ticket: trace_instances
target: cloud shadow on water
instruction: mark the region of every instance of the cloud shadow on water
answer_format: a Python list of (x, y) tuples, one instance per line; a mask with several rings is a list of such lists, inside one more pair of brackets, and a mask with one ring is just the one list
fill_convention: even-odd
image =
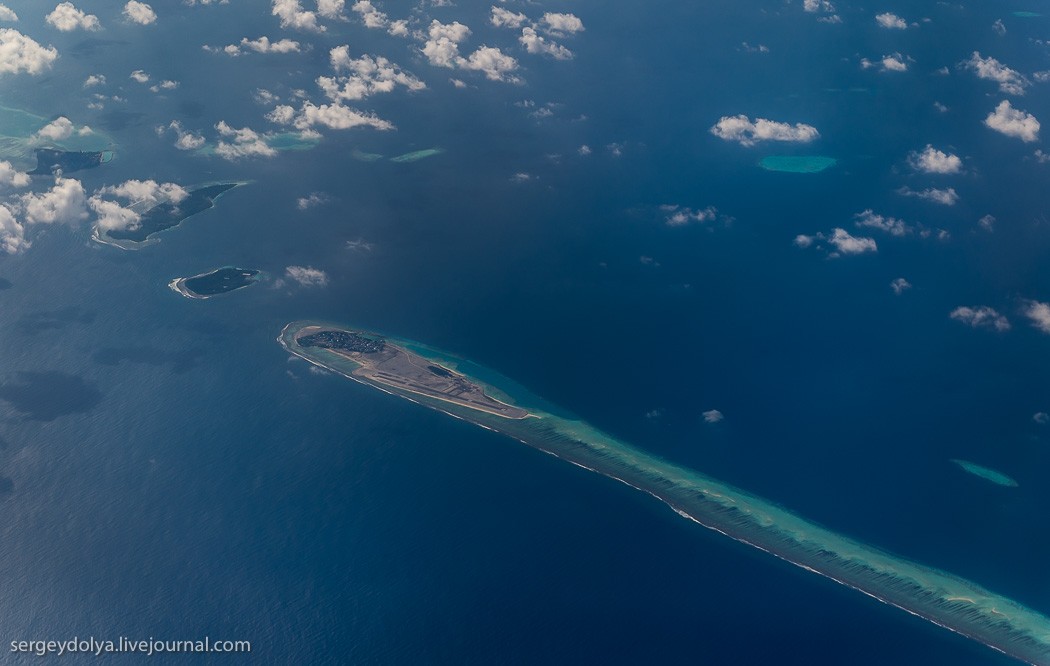
[(46, 372), (17, 372), (15, 381), (6, 381), (0, 385), (0, 400), (8, 403), (27, 420), (48, 422), (65, 415), (88, 412), (98, 405), (103, 397), (101, 392), (92, 384), (77, 376), (55, 371)]
[(73, 323), (88, 324), (93, 323), (96, 317), (96, 312), (85, 310), (77, 306), (67, 306), (56, 310), (31, 313), (25, 315), (16, 322), (15, 326), (22, 332), (28, 334), (37, 334), (47, 330), (57, 330), (66, 328)]

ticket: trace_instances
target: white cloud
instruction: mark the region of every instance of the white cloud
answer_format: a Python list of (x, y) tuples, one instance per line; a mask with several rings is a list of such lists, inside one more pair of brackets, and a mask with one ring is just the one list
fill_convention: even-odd
[(828, 13), (836, 11), (834, 6), (829, 0), (803, 0), (803, 7), (804, 11), (812, 13), (824, 12)]
[(157, 15), (150, 5), (136, 0), (129, 0), (123, 10), (123, 14), (128, 21), (143, 25), (147, 25), (155, 23), (157, 19)]
[(141, 215), (133, 209), (123, 206), (118, 202), (100, 199), (96, 196), (88, 200), (88, 207), (97, 215), (93, 226), (103, 231), (134, 229), (140, 228)]
[(920, 152), (913, 152), (909, 157), (909, 162), (915, 170), (932, 174), (956, 174), (962, 170), (962, 161), (958, 156), (933, 148), (930, 143)]
[(902, 72), (907, 71), (908, 67), (904, 57), (898, 53), (884, 56), (881, 61), (882, 71)]
[(839, 228), (835, 228), (828, 242), (835, 247), (838, 253), (845, 255), (858, 254), (877, 251), (877, 245), (874, 239), (867, 237), (855, 237), (851, 235), (843, 229)]
[(281, 27), (312, 32), (325, 32), (325, 27), (319, 24), (316, 12), (304, 10), (299, 0), (272, 0), (272, 14), (279, 18)]
[(30, 247), (30, 243), (26, 239), (24, 225), (19, 222), (15, 217), (11, 209), (4, 205), (0, 205), (0, 250), (8, 254), (16, 254), (24, 251)]
[(703, 411), (702, 415), (705, 422), (711, 424), (721, 422), (724, 418), (723, 413), (716, 409)]
[(904, 187), (898, 190), (898, 193), (904, 196), (914, 197), (942, 205), (951, 206), (955, 205), (959, 200), (959, 196), (954, 188), (928, 188), (920, 191), (914, 190), (908, 187)]
[(1001, 332), (1009, 330), (1011, 326), (1009, 321), (994, 309), (988, 306), (960, 306), (951, 312), (949, 316), (955, 320), (975, 328), (988, 328)]
[(247, 127), (238, 129), (230, 126), (224, 121), (220, 121), (215, 127), (221, 136), (230, 139), (230, 142), (220, 139), (215, 150), (216, 154), (224, 159), (233, 160), (249, 157), (274, 157), (278, 152), (266, 142), (265, 137)]
[(511, 73), (518, 69), (518, 62), (511, 56), (502, 53), (500, 49), (495, 47), (481, 46), (466, 59), (460, 59), (458, 63), (460, 68), (482, 72), (490, 80), (514, 83), (520, 83), (521, 79)]
[(592, 149), (588, 145), (584, 144), (578, 148), (577, 153), (581, 156), (588, 156), (592, 154)]
[(693, 222), (704, 222), (711, 221), (717, 218), (717, 209), (711, 206), (697, 210), (676, 205), (664, 205), (660, 208), (666, 215), (665, 219), (667, 226), (683, 226)]
[(150, 75), (142, 70), (135, 70), (130, 74), (129, 78), (141, 84), (147, 83), (150, 79)]
[(575, 33), (585, 30), (584, 26), (581, 20), (576, 16), (570, 13), (552, 13), (548, 12), (543, 15), (541, 23), (545, 26), (545, 31), (551, 34), (558, 35), (569, 33)]
[(912, 286), (910, 282), (904, 278), (897, 278), (890, 283), (890, 287), (896, 295), (901, 295), (905, 291), (912, 288)]
[(1005, 65), (993, 57), (982, 58), (980, 52), (974, 51), (969, 60), (963, 61), (961, 65), (974, 71), (979, 79), (991, 80), (998, 83), (1000, 91), (1006, 94), (1019, 95), (1025, 94), (1025, 90), (1031, 83), (1017, 71)]
[(266, 36), (262, 36), (251, 41), (247, 38), (242, 38), (239, 44), (232, 44), (228, 45), (221, 50), (227, 54), (233, 56), (237, 56), (249, 51), (260, 53), (274, 53), (278, 54), (297, 53), (301, 51), (301, 44), (297, 41), (285, 38), (276, 41), (272, 41)]
[(95, 87), (93, 86), (104, 85), (106, 82), (106, 77), (100, 74), (98, 75), (89, 75), (85, 80), (83, 84), (83, 88)]
[(33, 140), (37, 141), (52, 142), (62, 141), (69, 138), (75, 134), (82, 136), (93, 134), (91, 128), (86, 126), (78, 128), (66, 117), (60, 116), (36, 132), (33, 136)]
[(1034, 422), (1043, 425), (1050, 423), (1050, 415), (1045, 412), (1038, 412), (1034, 414), (1032, 418)]
[(995, 217), (990, 214), (986, 214), (978, 220), (979, 226), (986, 231), (990, 232), (994, 231), (994, 227), (997, 221)]
[(44, 47), (31, 38), (12, 28), (0, 28), (0, 73), (16, 74), (24, 72), (33, 75), (38, 74), (51, 67), (53, 63), (58, 57), (58, 52), (53, 46)]
[(157, 127), (157, 132), (158, 136), (162, 136), (167, 130), (173, 131), (177, 138), (173, 146), (180, 150), (195, 150), (204, 146), (206, 142), (203, 136), (196, 132), (185, 130), (181, 122), (177, 120), (173, 120), (167, 127), (161, 126)]
[(443, 24), (434, 19), (428, 28), (427, 38), (421, 51), (427, 58), (430, 64), (441, 67), (453, 68), (461, 59), (457, 45), (470, 35), (470, 30), (466, 25), (456, 22), (449, 24)]
[(323, 193), (319, 192), (314, 192), (305, 197), (301, 197), (297, 199), (297, 208), (300, 210), (306, 210), (323, 204), (329, 202), (329, 197)]
[(44, 193), (33, 193), (22, 195), (20, 202), (24, 212), (26, 224), (72, 224), (87, 218), (86, 195), (80, 180), (57, 177), (54, 185)]
[(907, 29), (908, 25), (905, 20), (893, 13), (886, 12), (878, 15), (875, 18), (876, 22), (880, 27), (890, 29)]
[(988, 127), (1005, 135), (1018, 138), (1025, 142), (1037, 141), (1041, 123), (1032, 115), (1019, 109), (1014, 109), (1008, 100), (1004, 100), (997, 106), (995, 110), (986, 117), (984, 124)]
[(490, 23), (494, 26), (515, 29), (522, 27), (528, 20), (525, 14), (512, 12), (506, 9), (492, 5), (491, 12)]
[(867, 209), (855, 215), (855, 223), (858, 227), (878, 229), (894, 236), (903, 236), (911, 233), (912, 229), (908, 224), (901, 220), (896, 218), (875, 214), (872, 209)]
[(343, 13), (345, 6), (345, 0), (317, 0), (318, 14), (324, 18), (331, 19), (345, 19)]
[(347, 100), (359, 100), (377, 93), (392, 92), (398, 85), (412, 91), (419, 91), (426, 87), (422, 81), (401, 69), (398, 65), (381, 56), (376, 57), (365, 55), (359, 58), (350, 58), (348, 45), (334, 47), (330, 52), (330, 63), (335, 73), (348, 72), (347, 76), (337, 77), (318, 77), (317, 82), (328, 98), (334, 101)]
[(9, 161), (0, 161), (0, 186), (17, 187), (24, 187), (29, 185), (31, 180), (27, 173), (19, 172)]
[(387, 15), (379, 10), (368, 0), (359, 0), (352, 6), (352, 10), (360, 16), (365, 26), (372, 29), (379, 29), (389, 27), (389, 19)]
[(290, 105), (278, 105), (265, 117), (272, 122), (284, 125), (292, 125), (305, 134), (310, 133), (319, 136), (314, 128), (319, 127), (338, 130), (352, 129), (358, 127), (369, 127), (382, 131), (394, 129), (394, 125), (372, 113), (366, 113), (338, 103), (317, 105), (308, 101), (303, 104), (298, 112)]
[(1035, 300), (1026, 302), (1023, 312), (1026, 317), (1028, 317), (1034, 327), (1046, 334), (1050, 334), (1050, 303), (1040, 302)]
[(176, 81), (170, 80), (163, 80), (160, 82), (150, 87), (150, 91), (154, 93), (158, 93), (163, 90), (173, 90), (178, 88), (180, 84)]
[(1001, 19), (997, 19), (992, 26), (993, 31), (1000, 37), (1005, 36), (1007, 32), (1006, 26)]
[(62, 2), (50, 13), (45, 18), (46, 22), (61, 31), (72, 31), (77, 29), (92, 30), (101, 30), (101, 25), (97, 16), (85, 13), (77, 8), (70, 2)]
[(752, 122), (748, 116), (742, 114), (735, 116), (723, 116), (709, 131), (723, 140), (736, 141), (745, 146), (751, 146), (760, 141), (771, 140), (789, 142), (809, 142), (819, 138), (819, 133), (815, 127), (801, 123), (791, 124), (759, 118)]
[(178, 204), (188, 196), (189, 192), (179, 185), (171, 182), (159, 183), (153, 180), (138, 180), (132, 179), (115, 186), (108, 186), (101, 188), (96, 192), (94, 196), (107, 195), (125, 199), (134, 204), (142, 204), (146, 209), (163, 202)]
[(572, 51), (561, 45), (547, 40), (536, 32), (534, 28), (530, 27), (523, 27), (519, 41), (526, 49), (530, 54), (544, 54), (549, 55), (556, 59), (561, 60), (571, 59), (573, 55)]
[(324, 271), (307, 266), (288, 266), (285, 272), (288, 278), (292, 279), (301, 286), (306, 287), (323, 287), (327, 285), (329, 280), (328, 276)]
[(0, 21), (16, 22), (19, 20), (17, 14), (12, 10), (5, 5), (0, 4)]

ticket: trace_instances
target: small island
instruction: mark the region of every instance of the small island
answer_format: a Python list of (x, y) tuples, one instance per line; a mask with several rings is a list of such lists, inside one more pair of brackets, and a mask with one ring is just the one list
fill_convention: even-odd
[(169, 288), (187, 298), (203, 300), (228, 293), (251, 286), (260, 280), (263, 274), (259, 270), (238, 268), (228, 266), (190, 277), (177, 278), (169, 283)]
[(29, 171), (29, 175), (53, 175), (66, 174), (87, 169), (95, 168), (113, 160), (113, 151), (67, 151), (55, 148), (41, 148), (36, 150), (37, 167), (33, 170)]
[(157, 204), (141, 213), (141, 217), (137, 226), (125, 229), (103, 230), (96, 228), (93, 235), (94, 240), (126, 249), (137, 249), (151, 241), (150, 237), (178, 226), (188, 218), (214, 207), (216, 202), (223, 194), (245, 183), (241, 182), (229, 182), (206, 185), (190, 190), (188, 196), (177, 203), (169, 201)]
[(418, 395), (509, 419), (522, 419), (530, 415), (528, 411), (496, 399), (487, 394), (484, 388), (465, 375), (418, 354), (379, 335), (361, 331), (314, 325), (307, 325), (294, 332), (282, 337), (282, 342), (289, 351), (317, 365), (340, 373), (350, 378), (385, 390)]

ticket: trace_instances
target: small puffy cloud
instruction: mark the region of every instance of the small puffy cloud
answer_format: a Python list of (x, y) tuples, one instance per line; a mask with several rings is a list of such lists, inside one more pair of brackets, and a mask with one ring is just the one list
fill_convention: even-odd
[(427, 30), (427, 38), (421, 50), (431, 64), (438, 67), (454, 68), (461, 59), (457, 45), (469, 36), (471, 31), (466, 25), (456, 22), (449, 24), (443, 24), (439, 21), (433, 19)]
[(323, 193), (319, 192), (314, 192), (305, 197), (301, 197), (297, 199), (297, 208), (300, 210), (307, 210), (329, 202), (329, 197)]
[(493, 6), (491, 9), (490, 23), (496, 27), (502, 27), (516, 29), (523, 27), (528, 20), (525, 14), (519, 13), (515, 13), (501, 7)]
[(912, 287), (911, 283), (904, 278), (896, 278), (889, 284), (894, 293), (899, 296), (905, 291), (911, 289)]
[(984, 230), (990, 232), (994, 231), (994, 228), (997, 221), (995, 217), (990, 214), (986, 214), (978, 220), (979, 226)]
[(9, 254), (17, 254), (24, 251), (30, 247), (30, 243), (26, 238), (24, 225), (17, 220), (12, 210), (5, 205), (0, 204), (0, 251)]
[(157, 15), (150, 5), (136, 0), (130, 0), (126, 4), (123, 10), (123, 15), (128, 21), (142, 25), (149, 25), (155, 23), (157, 19)]
[(982, 58), (980, 52), (974, 51), (969, 60), (961, 62), (962, 66), (975, 72), (978, 78), (997, 82), (1002, 93), (1015, 95), (1023, 95), (1030, 83), (1023, 75), (992, 57)]
[(162, 91), (167, 91), (176, 89), (180, 86), (179, 82), (171, 80), (163, 80), (160, 82), (150, 87), (150, 91), (154, 93), (158, 93)]
[(827, 239), (830, 244), (835, 247), (838, 253), (844, 255), (851, 255), (877, 251), (877, 245), (874, 239), (867, 237), (854, 237), (842, 228), (835, 228), (831, 237)]
[(541, 54), (548, 55), (559, 60), (564, 60), (571, 59), (573, 55), (572, 51), (565, 47), (549, 40), (538, 34), (534, 28), (530, 27), (523, 27), (519, 41), (526, 49), (530, 54)]
[(951, 312), (949, 317), (973, 328), (985, 328), (1003, 332), (1011, 328), (1010, 322), (1005, 317), (989, 306), (960, 306)]
[(875, 18), (876, 22), (880, 27), (888, 29), (907, 29), (908, 25), (905, 20), (893, 13), (885, 12), (887, 13), (878, 14)]
[(825, 243), (831, 246), (830, 257), (837, 258), (846, 255), (854, 255), (872, 252), (877, 252), (877, 245), (874, 239), (869, 237), (855, 237), (842, 228), (834, 228), (830, 236), (822, 232), (812, 235), (798, 234), (793, 241), (796, 246), (805, 249), (813, 247), (826, 250), (825, 246), (819, 243)]
[(132, 179), (119, 185), (103, 187), (96, 192), (95, 196), (107, 195), (125, 199), (134, 204), (140, 204), (147, 208), (166, 202), (177, 204), (186, 198), (190, 193), (177, 183), (159, 183), (153, 180), (144, 181)]
[(894, 236), (903, 236), (911, 233), (912, 229), (908, 224), (898, 218), (888, 217), (874, 213), (873, 209), (867, 209), (854, 216), (855, 220), (855, 224), (859, 227), (876, 229), (890, 234)]
[(237, 56), (247, 52), (284, 54), (291, 53), (297, 53), (301, 51), (301, 44), (297, 41), (285, 38), (273, 42), (265, 35), (253, 40), (242, 38), (239, 44), (229, 44), (221, 50), (228, 55)]
[(498, 48), (494, 47), (482, 46), (470, 54), (469, 58), (459, 60), (459, 68), (482, 72), (489, 80), (516, 83), (520, 83), (520, 78), (512, 73), (518, 69), (518, 64), (515, 58), (504, 53)]
[(1037, 412), (1032, 417), (1033, 421), (1038, 424), (1043, 425), (1050, 423), (1050, 415), (1045, 412)]
[[(153, 180), (129, 180), (119, 185), (103, 187), (94, 193), (87, 203), (96, 216), (94, 226), (103, 231), (138, 229), (142, 218), (138, 211), (146, 210), (160, 203), (178, 204), (190, 194), (182, 187), (174, 183), (159, 183)], [(127, 205), (105, 198), (106, 196), (127, 201)]]
[(1023, 313), (1030, 321), (1035, 328), (1046, 334), (1050, 334), (1050, 303), (1040, 302), (1035, 300), (1026, 302), (1023, 309)]
[(1018, 138), (1025, 142), (1032, 142), (1038, 140), (1040, 125), (1039, 121), (1032, 115), (1024, 111), (1013, 108), (1009, 100), (1004, 100), (986, 117), (984, 124), (988, 127), (1007, 136)]
[(174, 147), (180, 150), (195, 150), (204, 146), (206, 142), (203, 136), (196, 132), (189, 131), (185, 129), (180, 121), (174, 120), (166, 127), (162, 125), (156, 128), (158, 136), (163, 136), (169, 130), (176, 134), (176, 139)]
[(342, 130), (360, 127), (370, 127), (377, 130), (394, 130), (393, 124), (373, 114), (363, 112), (337, 103), (316, 105), (311, 102), (305, 102), (297, 114), (289, 116), (283, 107), (278, 107), (268, 118), (275, 121), (282, 120), (289, 120), (298, 130), (307, 131), (319, 126), (331, 129)]
[(959, 200), (959, 196), (954, 188), (929, 188), (922, 190), (913, 190), (907, 187), (904, 187), (898, 190), (898, 193), (904, 196), (914, 197), (942, 205), (951, 206), (955, 205)]
[(36, 141), (54, 142), (58, 141), (62, 141), (71, 137), (75, 134), (82, 136), (92, 134), (91, 128), (84, 126), (78, 129), (67, 117), (61, 116), (46, 125), (35, 133), (33, 137)]
[(902, 72), (907, 71), (908, 67), (907, 63), (902, 55), (898, 53), (884, 56), (881, 61), (882, 71)]
[(286, 276), (303, 287), (323, 287), (327, 285), (329, 280), (328, 276), (324, 271), (307, 266), (288, 266), (285, 272)]
[(676, 205), (664, 205), (660, 208), (665, 214), (665, 221), (668, 226), (683, 226), (695, 222), (704, 222), (716, 220), (718, 213), (716, 208), (709, 206), (703, 209), (695, 210), (687, 207), (683, 207)]
[(225, 139), (220, 139), (214, 152), (224, 159), (233, 160), (250, 157), (274, 157), (278, 152), (268, 144), (264, 136), (247, 127), (238, 129), (231, 126), (224, 121), (220, 121), (215, 127), (218, 132)]
[(100, 74), (98, 75), (89, 75), (85, 80), (83, 84), (83, 88), (88, 88), (106, 84), (106, 77)]
[(1006, 26), (1001, 19), (997, 19), (992, 26), (993, 31), (1000, 37), (1005, 36), (1007, 32)]
[(958, 156), (933, 148), (930, 143), (921, 151), (912, 153), (909, 157), (909, 162), (915, 170), (930, 174), (955, 174), (961, 172), (963, 166), (962, 161)]
[(803, 143), (813, 141), (820, 136), (816, 128), (810, 125), (801, 123), (791, 124), (759, 118), (752, 122), (748, 116), (742, 114), (735, 116), (724, 116), (709, 130), (712, 134), (724, 140), (737, 142), (745, 146), (751, 146), (761, 141), (767, 141), (798, 142)]
[(0, 4), (0, 21), (16, 22), (19, 20), (17, 14), (12, 10), (5, 5)]
[(12, 28), (0, 28), (0, 74), (12, 74), (25, 73), (36, 75), (51, 67), (53, 63), (58, 57), (58, 52), (53, 46), (44, 47), (31, 38)]
[(830, 13), (835, 11), (834, 5), (828, 0), (803, 0), (803, 11), (811, 13), (820, 13), (818, 12)]
[(317, 12), (321, 17), (329, 19), (345, 19), (343, 13), (345, 6), (345, 0), (317, 0)]
[(73, 224), (87, 218), (87, 197), (80, 180), (58, 177), (50, 189), (41, 193), (33, 193), (22, 195), (20, 201), (26, 224)]
[(592, 149), (588, 145), (584, 144), (577, 149), (577, 153), (581, 156), (588, 156), (592, 154)]
[(272, 0), (272, 14), (279, 18), (281, 27), (311, 32), (325, 32), (325, 27), (319, 24), (316, 12), (304, 10), (299, 0)]
[(317, 82), (328, 98), (334, 101), (349, 100), (359, 100), (377, 93), (391, 92), (400, 86), (414, 92), (426, 88), (425, 84), (413, 75), (403, 70), (396, 64), (381, 56), (376, 57), (364, 55), (359, 58), (352, 58), (349, 53), (349, 47), (345, 45), (333, 48), (330, 52), (330, 62), (333, 70), (338, 74), (346, 71), (346, 76), (326, 77), (318, 77)]
[(135, 70), (130, 74), (129, 78), (141, 84), (147, 83), (150, 79), (150, 75), (142, 70)]
[(716, 409), (712, 409), (703, 412), (702, 415), (705, 422), (711, 424), (721, 422), (724, 418), (723, 413)]
[(102, 28), (97, 16), (88, 14), (77, 8), (70, 2), (62, 2), (51, 12), (45, 17), (46, 22), (60, 31), (66, 32), (81, 29), (94, 31)]
[(27, 173), (19, 172), (9, 161), (0, 161), (0, 186), (9, 187), (24, 187), (29, 185), (31, 180)]
[(541, 22), (544, 27), (545, 31), (551, 34), (560, 35), (568, 33), (576, 33), (585, 30), (582, 20), (570, 13), (552, 13), (548, 12), (543, 15)]

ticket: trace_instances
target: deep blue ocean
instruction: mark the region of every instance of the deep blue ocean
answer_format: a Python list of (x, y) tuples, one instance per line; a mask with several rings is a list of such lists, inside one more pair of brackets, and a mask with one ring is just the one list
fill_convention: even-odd
[[(572, 11), (586, 24), (567, 63), (527, 54), (486, 22), (490, 4), (445, 7), (386, 3), (389, 15), (461, 20), (474, 30), (471, 44), (498, 43), (520, 60), (524, 85), (427, 65), (415, 42), (364, 29), (356, 16), (318, 36), (281, 30), (263, 0), (194, 7), (156, 0), (157, 25), (127, 26), (107, 2), (82, 2), (103, 19), (104, 31), (59, 33), (46, 25), (37, 3), (8, 1), (22, 19), (14, 26), (63, 54), (49, 73), (0, 77), (0, 104), (100, 128), (117, 142), (114, 162), (76, 175), (88, 191), (134, 178), (192, 184), (225, 179), (253, 181), (145, 249), (133, 253), (91, 242), (88, 226), (34, 227), (30, 250), (0, 260), (0, 400), (0, 651), (12, 640), (86, 637), (250, 639), (253, 653), (211, 660), (267, 663), (440, 664), (640, 663), (972, 666), (1016, 663), (976, 643), (685, 521), (648, 496), (482, 429), (306, 366), (274, 341), (284, 324), (297, 318), (340, 321), (424, 342), (497, 370), (613, 435), (765, 497), (849, 536), (975, 581), (1049, 614), (1050, 431), (1031, 417), (1050, 408), (1050, 340), (1018, 313), (1026, 299), (1050, 300), (1049, 168), (1032, 155), (1038, 146), (989, 131), (980, 122), (1005, 95), (956, 64), (981, 50), (1030, 75), (1050, 67), (1050, 18), (1016, 18), (1010, 11), (1050, 7), (923, 2), (879, 9), (839, 3), (842, 25), (820, 23), (797, 2), (613, 3), (580, 0), (560, 6), (506, 5), (519, 12)], [(355, 53), (385, 54), (426, 83), (427, 91), (373, 96), (356, 104), (396, 123), (397, 131), (327, 131), (316, 149), (234, 162), (177, 151), (154, 127), (175, 120), (212, 138), (216, 122), (268, 129), (252, 91), (314, 90), (332, 47), (348, 42)], [(323, 289), (266, 283), (205, 302), (182, 299), (166, 283), (225, 265), (263, 269), (276, 280), (293, 264), (324, 269), (330, 280)], [(721, 116), (740, 114), (814, 124), (822, 138), (808, 146), (724, 143), (707, 131)], [(877, 237), (879, 253), (837, 259), (793, 246), (794, 237), (836, 227)], [(951, 239), (893, 237), (853, 227), (853, 215), (867, 209), (950, 233)], [(225, 56), (200, 49), (268, 34), (312, 43), (304, 54)], [(965, 173), (947, 178), (912, 174), (906, 156), (929, 143), (964, 157)], [(756, 162), (770, 154), (823, 154), (840, 162), (818, 175), (764, 172)], [(1014, 323), (1007, 333), (972, 329), (947, 316), (958, 305), (991, 304)], [(719, 220), (677, 228), (665, 225), (664, 205), (719, 209)], [(900, 195), (895, 190), (951, 185), (962, 199), (950, 208)], [(1006, 489), (965, 473), (949, 460), (970, 460), (1006, 473), (1020, 485)], [(858, 61), (898, 51), (913, 58), (906, 74), (863, 70)], [(1048, 84), (1034, 83), (1014, 104), (1048, 120)], [(127, 98), (93, 111), (84, 78), (105, 72), (108, 93)], [(413, 163), (353, 160), (353, 150), (390, 156), (433, 147), (445, 152)], [(182, 85), (159, 96), (126, 78), (136, 68)], [(896, 11), (921, 24), (900, 32), (876, 27), (874, 11)], [(328, 200), (304, 212), (295, 201), (316, 191)], [(900, 276), (914, 287), (897, 297), (888, 284)], [(991, 234), (977, 224), (988, 213), (998, 220)], [(740, 43), (767, 45), (769, 53), (746, 53)], [(701, 414), (714, 408), (726, 418), (707, 424)], [(553, 116), (529, 115), (550, 102)]]

